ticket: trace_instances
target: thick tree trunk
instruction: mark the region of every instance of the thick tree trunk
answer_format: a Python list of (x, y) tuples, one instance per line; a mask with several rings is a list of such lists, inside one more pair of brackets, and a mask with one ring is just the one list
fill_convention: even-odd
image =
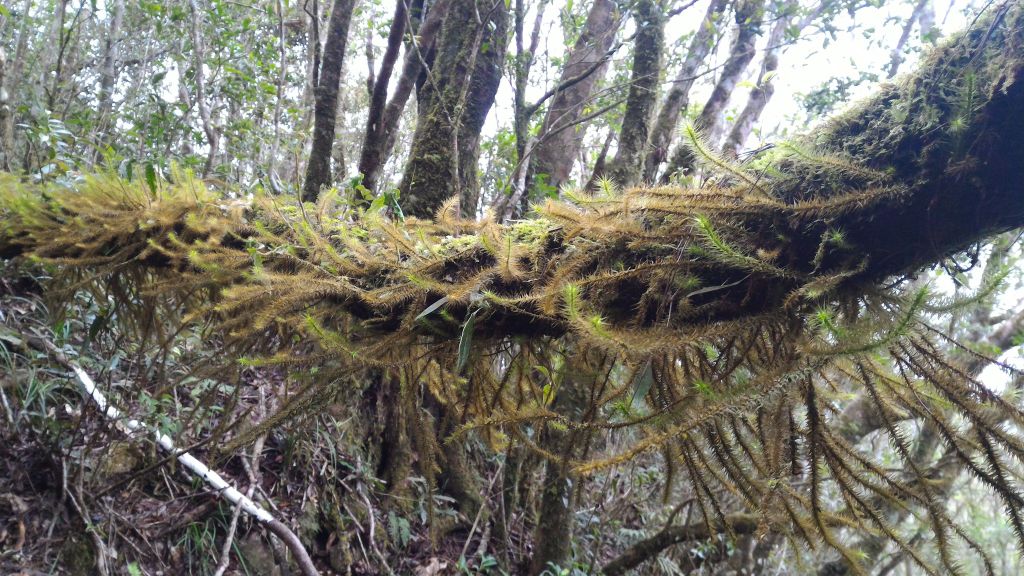
[(505, 10), (496, 10), (486, 30), (471, 78), (457, 138), (459, 170), (460, 206), (462, 215), (468, 218), (475, 218), (479, 208), (479, 186), (478, 169), (481, 134), (484, 122), (494, 102), (502, 77), (507, 48), (509, 20), (509, 13)]
[[(722, 114), (743, 73), (755, 55), (755, 45), (757, 37), (761, 32), (765, 0), (739, 0), (736, 6), (736, 35), (730, 49), (730, 53), (717, 82), (695, 123), (697, 127), (713, 145), (722, 122)], [(687, 145), (679, 145), (674, 152), (668, 168), (662, 178), (663, 183), (676, 174), (684, 173), (692, 168), (695, 160)]]
[(610, 179), (623, 186), (632, 186), (640, 181), (653, 111), (657, 101), (661, 67), (661, 58), (664, 47), (664, 35), (665, 17), (663, 9), (655, 0), (640, 0), (636, 5), (634, 18), (637, 26), (631, 75), (631, 83), (619, 137), (617, 153), (608, 168)]
[[(432, 69), (418, 95), (418, 119), (408, 162), (400, 185), (402, 210), (407, 214), (429, 217), (446, 200), (457, 193), (461, 187), (460, 167), (464, 164), (459, 158), (459, 135), (467, 118), (469, 93), (473, 83), (472, 76), (482, 55), (480, 47), (489, 27), (507, 29), (507, 9), (504, 0), (455, 0), (438, 39), (435, 59)], [(479, 101), (473, 104), (479, 111), (490, 107), (490, 102)], [(503, 43), (507, 40), (503, 35), (498, 43)], [(493, 74), (493, 69), (487, 69), (486, 74)]]
[(704, 17), (689, 45), (685, 59), (672, 84), (660, 108), (649, 138), (645, 155), (642, 179), (646, 182), (654, 182), (660, 165), (667, 159), (670, 144), (675, 134), (679, 118), (685, 112), (689, 102), (689, 93), (698, 76), (698, 71), (704, 63), (718, 36), (723, 14), (729, 4), (729, 0), (712, 0)]
[(570, 128), (581, 117), (584, 106), (592, 96), (594, 87), (603, 77), (606, 66), (598, 64), (604, 60), (613, 43), (618, 22), (614, 3), (610, 0), (594, 0), (582, 32), (569, 53), (558, 83), (564, 85), (575, 79), (580, 79), (558, 91), (551, 97), (540, 133), (540, 138), (532, 152), (528, 177), (535, 187), (540, 186), (545, 190), (552, 189), (556, 190), (569, 179), (573, 163), (580, 147), (584, 127)]
[(303, 201), (315, 202), (321, 190), (332, 182), (331, 158), (335, 135), (335, 129), (338, 110), (338, 96), (349, 28), (355, 0), (334, 0), (321, 64), (318, 72), (315, 90), (313, 141), (307, 165), (302, 195)]

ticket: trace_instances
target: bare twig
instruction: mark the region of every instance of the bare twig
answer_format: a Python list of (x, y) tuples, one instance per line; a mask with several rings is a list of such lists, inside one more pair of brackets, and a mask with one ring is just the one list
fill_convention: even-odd
[[(246, 493), (247, 498), (251, 499), (259, 482), (259, 459), (262, 452), (266, 436), (265, 434), (256, 439), (252, 447), (251, 462), (243, 457), (242, 462), (250, 481), (249, 487)], [(238, 522), (242, 511), (242, 506), (236, 505), (228, 531), (222, 549), (219, 564), (213, 576), (223, 576), (229, 566), (230, 555)], [(260, 404), (263, 404), (262, 388), (260, 394)], [(261, 409), (260, 418), (264, 416)]]
[[(292, 530), (227, 482), (224, 478), (187, 452), (178, 450), (170, 437), (137, 420), (125, 417), (119, 409), (110, 404), (89, 375), (79, 366), (71, 361), (51, 343), (36, 337), (29, 337), (25, 340), (32, 346), (47, 351), (55, 361), (73, 372), (77, 378), (83, 394), (97, 406), (102, 414), (124, 433), (131, 434), (142, 432), (151, 434), (156, 443), (164, 450), (175, 455), (178, 462), (213, 488), (216, 494), (234, 504), (253, 517), (284, 542), (295, 557), (303, 576), (315, 576), (319, 574), (307, 552), (299, 539)], [(78, 507), (77, 502), (71, 501)]]

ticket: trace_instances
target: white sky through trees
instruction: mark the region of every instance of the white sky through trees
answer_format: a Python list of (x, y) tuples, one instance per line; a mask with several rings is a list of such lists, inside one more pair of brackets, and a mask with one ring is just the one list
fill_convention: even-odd
[[(830, 22), (837, 30), (833, 36), (822, 30), (820, 21), (813, 23), (801, 33), (801, 37), (783, 50), (777, 74), (773, 78), (776, 90), (744, 149), (757, 148), (763, 134), (766, 142), (802, 129), (806, 118), (798, 98), (833, 78), (857, 78), (863, 73), (877, 73), (879, 82), (865, 81), (851, 88), (851, 101), (872, 93), (885, 78), (892, 51), (899, 39), (905, 22), (914, 9), (914, 2), (882, 0), (875, 6), (860, 8), (852, 17), (844, 11)], [(666, 52), (668, 56), (685, 52), (690, 35), (705, 15), (709, 1), (701, 0), (671, 19), (666, 26)], [(983, 4), (975, 0), (932, 1), (936, 28), (942, 37), (966, 27)], [(559, 22), (560, 14), (572, 3), (559, 0), (547, 7), (542, 25), (540, 63), (564, 57), (566, 51), (562, 28)], [(711, 91), (715, 69), (719, 68), (728, 55), (731, 28), (720, 41), (703, 71), (708, 72), (693, 88), (690, 106), (701, 106)], [(507, 73), (485, 127), (488, 136), (510, 125), (512, 117), (513, 88)], [(771, 22), (767, 20), (758, 44), (758, 53), (745, 75), (745, 80), (733, 94), (726, 115), (736, 114), (745, 105), (746, 99), (757, 78)], [(922, 53), (923, 42), (916, 24), (906, 47), (900, 73), (913, 70)], [(531, 84), (527, 100), (535, 99), (557, 81), (558, 67), (537, 65), (538, 77), (546, 77), (546, 85)], [(624, 46), (614, 56), (615, 67), (621, 70), (629, 67), (629, 46)], [(634, 31), (633, 23), (627, 19), (620, 37), (629, 37)], [(535, 15), (535, 5), (526, 16), (528, 35)], [(675, 72), (676, 64), (667, 67), (668, 82)], [(814, 7), (817, 2), (801, 0), (801, 7)], [(604, 137), (589, 130), (587, 139), (599, 139)], [(722, 26), (733, 25), (730, 14)]]

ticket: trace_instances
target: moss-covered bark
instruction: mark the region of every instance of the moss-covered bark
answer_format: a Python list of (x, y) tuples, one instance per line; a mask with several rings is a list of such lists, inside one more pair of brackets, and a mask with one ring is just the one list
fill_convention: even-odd
[(465, 104), (457, 140), (459, 165), (458, 169), (461, 213), (466, 217), (475, 218), (477, 214), (480, 188), (478, 172), (481, 133), (484, 122), (492, 106), (503, 75), (508, 39), (509, 15), (506, 9), (495, 10), (482, 38), (481, 46), (465, 97)]
[(664, 46), (664, 33), (665, 19), (664, 8), (655, 0), (640, 0), (636, 5), (634, 14), (637, 30), (635, 41), (630, 88), (618, 141), (618, 150), (608, 169), (610, 179), (622, 185), (631, 186), (639, 183), (652, 119), (657, 100), (661, 74), (661, 59)]
[[(462, 164), (458, 157), (460, 128), (466, 120), (468, 96), (473, 84), (473, 72), (479, 59), (490, 62), (488, 55), (481, 55), (483, 40), (489, 29), (507, 30), (508, 13), (505, 3), (488, 0), (454, 0), (438, 39), (434, 63), (417, 93), (419, 112), (408, 162), (399, 188), (402, 196), (400, 203), (406, 214), (428, 217), (459, 189), (461, 182), (458, 172)], [(504, 48), (499, 49), (508, 39), (495, 35), (491, 54), (504, 53)], [(489, 106), (482, 100), (473, 103), (472, 111), (485, 111)], [(481, 71), (488, 75), (493, 74), (493, 66)], [(477, 87), (490, 83), (482, 77)], [(478, 94), (486, 97), (486, 91), (481, 90)], [(466, 151), (473, 153), (472, 145)]]
[[(773, 172), (750, 180), (766, 190), (749, 189), (744, 193), (666, 189), (630, 191), (626, 197), (601, 200), (615, 216), (557, 204), (550, 205), (547, 220), (485, 230), (462, 251), (438, 256), (444, 262), (421, 269), (417, 261), (394, 260), (351, 269), (336, 305), (385, 335), (460, 283), (472, 281), (444, 306), (457, 321), (446, 328), (453, 339), (475, 293), (497, 296), (475, 327), (478, 338), (564, 333), (573, 328), (574, 318), (559, 303), (566, 288), (595, 274), (608, 273), (608, 284), (599, 290), (591, 279), (582, 294), (589, 310), (613, 326), (624, 322), (634, 329), (666, 324), (658, 316), (664, 291), (650, 290), (659, 279), (652, 266), (664, 260), (681, 272), (691, 268), (703, 287), (722, 287), (695, 295), (693, 305), (714, 304), (696, 317), (673, 316), (668, 328), (680, 328), (782, 310), (802, 284), (830, 280), (829, 290), (856, 294), (889, 275), (909, 272), (1001, 231), (1024, 225), (1024, 202), (1020, 173), (1024, 160), (1023, 18), (1020, 4), (1011, 4), (935, 51), (917, 73), (834, 120), (802, 141), (805, 152), (773, 158)], [(45, 215), (51, 208), (23, 205), (37, 192), (20, 193), (8, 182), (5, 209), (38, 210), (30, 219), (9, 216), (0, 230), (0, 257), (32, 250), (41, 257), (90, 258), (90, 262), (112, 262), (120, 258), (142, 258), (141, 264), (167, 265), (172, 249), (160, 253), (146, 239), (166, 244), (173, 232), (178, 240), (192, 241), (239, 226), (187, 195), (150, 206), (121, 205), (124, 230), (112, 221), (110, 198), (66, 197), (60, 214)], [(424, 193), (409, 195), (411, 213), (427, 215), (445, 198), (452, 181), (439, 172), (417, 177), (440, 156), (415, 152), (410, 177)], [(758, 250), (761, 255), (721, 254), (710, 260), (696, 252), (681, 259), (672, 246), (708, 244), (708, 232), (695, 224), (698, 213), (709, 217), (711, 226), (725, 227), (738, 250)], [(439, 327), (415, 323), (408, 329), (437, 338)], [(843, 246), (823, 245), (823, 234), (837, 232)], [(444, 150), (448, 167), (450, 146), (429, 134), (422, 136)], [(204, 213), (206, 224), (187, 219), (190, 210)], [(104, 220), (104, 227), (89, 227), (89, 214)], [(138, 229), (138, 218), (163, 223)], [(531, 294), (531, 301), (501, 300)], [(72, 222), (64, 214), (77, 212), (82, 217)], [(637, 270), (620, 278), (613, 270)], [(97, 260), (97, 245), (107, 251)]]
[[(567, 430), (559, 425), (551, 424), (544, 429), (542, 441), (544, 448), (558, 457), (546, 462), (534, 537), (534, 551), (529, 574), (537, 576), (554, 567), (565, 568), (570, 565), (579, 478), (572, 473), (573, 462), (585, 457), (588, 451), (591, 431)], [(587, 418), (586, 410), (588, 396), (594, 394), (606, 380), (607, 368), (604, 363), (606, 359), (596, 358), (594, 354), (580, 353), (570, 345), (554, 401), (554, 408), (581, 421)]]

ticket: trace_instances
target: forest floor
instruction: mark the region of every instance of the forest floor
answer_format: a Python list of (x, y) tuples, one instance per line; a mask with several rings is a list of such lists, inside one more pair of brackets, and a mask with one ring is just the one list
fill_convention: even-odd
[[(434, 532), (428, 528), (425, 483), (412, 477), (412, 501), (402, 506), (388, 506), (384, 488), (366, 464), (370, 459), (343, 407), (285, 426), (261, 438), (263, 447), (256, 459), (235, 454), (220, 456), (207, 442), (212, 438), (230, 439), (233, 428), (254, 411), (266, 411), (286, 385), (276, 372), (248, 369), (230, 387), (199, 376), (198, 366), (216, 352), (216, 344), (200, 339), (194, 350), (164, 356), (162, 366), (98, 324), (95, 304), (79, 294), (57, 314), (37, 296), (37, 282), (30, 276), (5, 273), (0, 275), (0, 574), (30, 575), (43, 574), (212, 574), (225, 565), (225, 574), (283, 575), (297, 573), (283, 546), (243, 516), (232, 532), (234, 510), (144, 438), (127, 438), (83, 399), (67, 372), (41, 352), (26, 345), (24, 335), (50, 338), (105, 386), (124, 412), (176, 433), (177, 441), (245, 492), (251, 488), (255, 498), (300, 535), (323, 574), (497, 574), (488, 535), (452, 509), (450, 499), (433, 495)], [(511, 530), (512, 538), (523, 543), (522, 530)], [(222, 559), (226, 542), (231, 547), (226, 565)]]

